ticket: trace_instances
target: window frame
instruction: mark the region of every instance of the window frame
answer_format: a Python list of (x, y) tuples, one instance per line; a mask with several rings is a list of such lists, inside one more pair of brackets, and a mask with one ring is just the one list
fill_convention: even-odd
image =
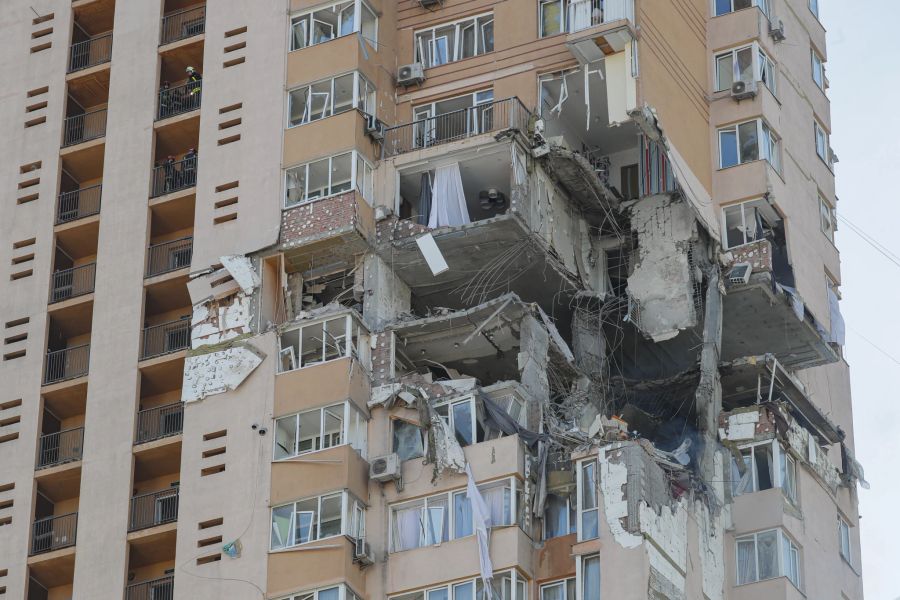
[[(279, 360), (277, 366), (277, 374), (279, 374), (324, 364), (331, 361), (346, 358), (355, 358), (362, 361), (362, 354), (365, 349), (365, 341), (368, 337), (369, 333), (362, 324), (360, 319), (352, 312), (341, 312), (323, 317), (284, 331), (279, 336)], [(326, 359), (326, 345), (323, 343), (323, 360), (304, 363), (303, 358), (303, 329), (321, 326), (324, 332), (327, 323), (342, 318), (346, 319), (343, 339), (345, 348), (343, 353)], [(285, 336), (297, 331), (297, 340), (296, 353), (292, 342), (285, 346)], [(284, 358), (291, 358), (291, 368), (284, 368)]]
[[(364, 459), (367, 454), (367, 426), (368, 420), (365, 414), (349, 400), (280, 416), (274, 419), (273, 452), (273, 462), (287, 461), (300, 456), (345, 445), (349, 445), (359, 452)], [(312, 448), (308, 450), (300, 450), (301, 441), (300, 432), (303, 415), (319, 412), (319, 435), (314, 437), (320, 438), (319, 447), (315, 447), (315, 441)], [(324, 444), (324, 435), (327, 410), (342, 406), (340, 437), (338, 443)], [(280, 446), (278, 436), (280, 422), (288, 423), (292, 418), (294, 422), (293, 452), (279, 457), (278, 450)]]
[(734, 0), (728, 0), (730, 9), (722, 12), (718, 12), (717, 0), (712, 0), (711, 15), (713, 17), (723, 16), (736, 12), (753, 8), (757, 8), (768, 17), (769, 15), (769, 0), (751, 0), (750, 6), (738, 8), (734, 7)]
[[(290, 129), (302, 126), (356, 109), (374, 116), (376, 105), (375, 96), (378, 89), (363, 75), (358, 71), (350, 71), (335, 75), (331, 77), (302, 84), (287, 90), (288, 99), (287, 103), (286, 128)], [(353, 75), (351, 98), (349, 106), (335, 112), (335, 81), (348, 75)], [(292, 121), (294, 94), (302, 91), (307, 90), (305, 103), (301, 116), (296, 122)], [(313, 96), (326, 96), (325, 105), (321, 111), (321, 116), (312, 119), (313, 112)], [(314, 92), (312, 87), (329, 82), (329, 92)], [(360, 99), (360, 92), (364, 88), (366, 97)]]
[[(414, 598), (422, 600), (428, 600), (432, 593), (444, 592), (442, 597), (448, 600), (457, 600), (456, 589), (467, 587), (472, 591), (472, 595), (464, 597), (481, 600), (483, 592), (479, 593), (482, 589), (483, 585), (480, 575), (452, 581), (438, 586), (421, 588), (408, 592), (388, 596), (388, 600), (410, 600)], [(493, 597), (497, 600), (528, 600), (529, 580), (520, 573), (516, 568), (500, 571), (495, 571), (492, 575), (494, 583), (492, 587), (494, 592)], [(509, 587), (510, 593), (508, 598), (502, 582), (509, 580)], [(496, 590), (498, 581), (501, 589)]]
[(852, 553), (852, 539), (850, 533), (851, 524), (840, 515), (837, 516), (838, 526), (838, 543), (839, 554), (851, 567), (853, 566)]
[[(787, 578), (796, 588), (802, 592), (803, 579), (800, 548), (791, 537), (779, 528), (775, 528), (735, 537), (735, 585), (739, 586), (748, 585), (781, 577)], [(776, 562), (777, 574), (771, 577), (759, 578), (759, 549), (758, 537), (772, 532), (776, 532)], [(754, 573), (752, 578), (746, 581), (741, 581), (740, 567), (738, 562), (739, 550), (739, 544), (752, 541), (754, 548)], [(787, 572), (785, 555), (785, 546), (791, 551), (788, 558), (796, 568), (796, 582)]]
[[(362, 32), (362, 9), (366, 9), (374, 16), (375, 24), (376, 39), (372, 41), (372, 46), (377, 50), (378, 15), (365, 0), (342, 0), (319, 6), (313, 9), (298, 11), (290, 15), (288, 32), (289, 38), (288, 44), (289, 52), (293, 52)], [(327, 23), (332, 29), (332, 38), (315, 43), (313, 35), (315, 19), (315, 13), (320, 13), (329, 9), (337, 15), (337, 26)], [(307, 21), (304, 34), (307, 42), (304, 46), (295, 46), (295, 24), (304, 19)], [(352, 30), (345, 33), (340, 33), (343, 29), (344, 11), (351, 6), (353, 10), (352, 17)], [(338, 8), (345, 4), (344, 8)]]
[[(814, 118), (814, 145), (816, 154), (829, 168), (831, 167), (830, 158), (830, 137), (827, 131), (817, 118)], [(820, 139), (821, 141), (821, 153), (820, 150)]]
[(808, 7), (810, 11), (815, 17), (818, 21), (820, 19), (819, 0), (808, 0)]
[[(837, 229), (837, 224), (836, 209), (828, 199), (822, 193), (818, 194), (820, 223), (820, 229), (827, 239), (833, 244), (835, 243), (835, 233)], [(826, 222), (828, 225), (826, 229)]]
[[(761, 47), (757, 41), (716, 53), (713, 57), (715, 89), (715, 93), (729, 91), (734, 82), (745, 80), (740, 76), (738, 54), (749, 50), (751, 59), (751, 77), (753, 82), (759, 82), (766, 86), (777, 97), (777, 68), (774, 62)], [(723, 71), (721, 67), (721, 60), (730, 57), (731, 69), (731, 83), (724, 87), (721, 82)]]
[[(763, 441), (739, 445), (737, 449), (746, 464), (748, 457), (750, 461), (748, 468), (752, 470), (752, 476), (750, 489), (743, 491), (737, 491), (736, 486), (741, 482), (731, 479), (731, 491), (732, 497), (760, 492), (775, 488), (780, 489), (785, 498), (795, 505), (799, 505), (798, 475), (796, 459), (787, 451), (777, 439), (771, 439)], [(759, 486), (756, 448), (763, 446), (771, 446), (771, 468), (772, 486), (762, 491)], [(733, 454), (730, 465), (732, 476), (737, 472), (736, 461)], [(791, 481), (792, 487), (787, 484), (789, 473), (793, 474)], [(744, 455), (748, 451), (749, 457)]]
[(817, 52), (815, 48), (811, 48), (810, 52), (811, 54), (811, 62), (812, 78), (817, 87), (824, 92), (826, 88), (825, 83), (825, 62), (821, 55)]
[(559, 579), (541, 584), (538, 591), (539, 600), (544, 600), (544, 590), (552, 588), (562, 588), (563, 596), (564, 599), (568, 600), (569, 596), (569, 589), (572, 588), (572, 597), (574, 598), (577, 593), (577, 577), (568, 577), (570, 578)]
[(321, 600), (321, 594), (337, 589), (338, 593), (336, 600), (361, 600), (362, 596), (357, 594), (347, 585), (343, 583), (328, 586), (312, 589), (308, 589), (292, 593), (286, 596), (281, 597), (277, 600)]
[[(717, 128), (718, 160), (718, 171), (762, 160), (767, 160), (774, 170), (779, 173), (781, 172), (781, 139), (763, 118), (756, 118)], [(741, 126), (756, 122), (756, 158), (748, 160), (742, 160)], [(738, 161), (734, 164), (724, 164), (723, 141), (723, 134), (734, 134), (734, 152)]]
[(578, 556), (576, 560), (576, 600), (593, 600), (593, 598), (589, 598), (585, 593), (586, 576), (587, 564), (596, 562), (598, 570), (598, 579), (597, 584), (599, 587), (602, 583), (602, 564), (600, 560), (600, 553)]
[[(348, 193), (355, 190), (372, 205), (374, 201), (374, 168), (362, 154), (354, 149), (291, 166), (283, 169), (283, 191), (282, 210), (310, 204), (323, 200)], [(326, 193), (311, 198), (309, 197), (310, 167), (315, 164), (327, 160), (329, 177)], [(350, 177), (349, 182), (350, 188), (335, 191), (332, 179), (334, 172), (334, 161), (350, 154)], [(293, 189), (289, 185), (290, 173), (300, 169), (304, 170), (304, 189), (301, 194), (301, 199), (289, 204), (289, 191)], [(358, 181), (361, 172), (363, 176), (363, 182)], [(348, 182), (339, 182), (343, 184)]]
[[(457, 436), (459, 435), (456, 429), (456, 413), (454, 409), (457, 405), (468, 404), (470, 414), (469, 419), (469, 423), (472, 439), (470, 443), (466, 444), (460, 443), (460, 447), (465, 447), (479, 443), (477, 413), (477, 407), (474, 395), (466, 395), (464, 396), (436, 401), (433, 405), (434, 410), (447, 406), (447, 417), (445, 421), (451, 431)], [(428, 450), (427, 447), (427, 436), (426, 439), (426, 454)], [(443, 419), (444, 415), (438, 415)]]
[[(577, 462), (576, 482), (577, 496), (578, 500), (576, 510), (577, 527), (576, 532), (578, 542), (599, 538), (600, 532), (600, 499), (599, 495), (600, 467), (599, 459), (595, 456), (582, 459)], [(594, 479), (596, 486), (594, 490), (596, 505), (589, 508), (584, 506), (583, 502), (585, 487), (585, 472), (589, 466), (594, 468)], [(597, 536), (585, 537), (584, 518), (586, 513), (596, 513), (597, 532)]]
[[(723, 248), (726, 250), (737, 248), (758, 242), (766, 238), (764, 234), (762, 237), (750, 239), (748, 236), (748, 208), (750, 211), (758, 205), (762, 207), (767, 204), (765, 198), (755, 198), (745, 201), (726, 205), (721, 208), (721, 215)], [(741, 220), (741, 232), (743, 241), (738, 244), (731, 245), (729, 239), (728, 214), (737, 208), (740, 208)], [(760, 214), (764, 227), (774, 228), (775, 224), (764, 214)], [(777, 214), (777, 209), (772, 205), (767, 205)]]
[[(357, 507), (362, 507), (362, 529), (365, 530), (365, 514), (367, 505), (347, 490), (345, 489), (298, 499), (271, 507), (270, 512), (270, 537), (269, 552), (279, 552), (321, 540), (344, 536), (350, 537), (351, 511), (354, 516), (358, 516)], [(299, 510), (298, 505), (311, 501), (316, 500), (315, 523), (316, 538), (311, 536), (307, 541), (297, 542), (296, 538), (297, 528), (296, 514), (306, 514), (313, 511)], [(335, 498), (340, 497), (341, 501), (340, 518), (340, 529), (338, 533), (322, 536), (322, 509), (323, 501)], [(288, 507), (292, 507), (288, 523), (289, 528), (288, 537), (280, 547), (275, 547), (275, 535), (277, 531), (275, 519), (276, 511)]]
[[(441, 66), (490, 53), (494, 51), (493, 37), (490, 51), (485, 49), (485, 39), (483, 33), (484, 25), (494, 22), (493, 11), (483, 13), (441, 23), (434, 26), (416, 30), (413, 35), (414, 57), (415, 62), (421, 63), (425, 69)], [(433, 64), (434, 53), (432, 48), (428, 53), (424, 52), (427, 47), (431, 48), (439, 38), (446, 38), (447, 58), (446, 62)], [(474, 27), (474, 53), (470, 56), (463, 56), (463, 31), (470, 27)], [(439, 37), (436, 32), (445, 30), (451, 27), (453, 28), (453, 41), (452, 48), (447, 33), (442, 33)], [(430, 37), (425, 36), (430, 32)]]

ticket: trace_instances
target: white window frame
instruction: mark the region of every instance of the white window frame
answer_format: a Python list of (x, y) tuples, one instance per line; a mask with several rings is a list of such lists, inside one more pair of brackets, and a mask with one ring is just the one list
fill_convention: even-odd
[[(751, 230), (749, 226), (752, 222), (755, 231), (756, 222), (753, 222), (752, 215), (753, 208), (758, 205), (763, 205), (766, 203), (765, 199), (758, 198), (734, 204), (730, 204), (722, 207), (722, 219), (721, 217), (723, 248), (728, 249), (737, 248), (746, 245), (755, 243), (766, 237), (752, 238), (748, 235)], [(741, 229), (743, 237), (743, 241), (738, 244), (730, 245), (729, 238), (728, 219), (727, 215), (736, 208), (740, 208), (741, 222)], [(764, 218), (764, 224), (772, 228), (775, 224)], [(775, 211), (774, 205), (771, 210)]]
[[(431, 600), (437, 597), (442, 597), (448, 600), (460, 600), (456, 593), (457, 588), (469, 587), (472, 591), (472, 595), (466, 597), (482, 600), (482, 594), (477, 593), (483, 584), (480, 576), (474, 576), (433, 587), (424, 588), (400, 594), (389, 596), (389, 600), (409, 600), (413, 598), (419, 598), (423, 600)], [(493, 596), (494, 600), (528, 600), (529, 581), (515, 569), (493, 572), (494, 589), (499, 581), (500, 588), (499, 594), (495, 588)], [(504, 580), (510, 580), (510, 594), (508, 598), (503, 587)]]
[(810, 11), (815, 16), (817, 20), (820, 18), (819, 7), (819, 0), (808, 0), (808, 6)]
[(330, 592), (334, 590), (338, 590), (338, 597), (334, 600), (361, 600), (361, 596), (357, 594), (345, 584), (341, 584), (325, 586), (325, 587), (297, 592), (291, 594), (280, 598), (277, 600), (321, 600), (326, 592)]
[(824, 60), (818, 52), (813, 48), (811, 48), (811, 60), (812, 78), (817, 87), (824, 91), (826, 87), (825, 84), (825, 71)]
[(720, 61), (727, 57), (731, 57), (731, 82), (743, 81), (738, 66), (738, 54), (744, 51), (749, 51), (751, 56), (751, 75), (752, 81), (762, 82), (773, 94), (777, 96), (777, 70), (774, 63), (762, 49), (758, 43), (754, 43), (737, 47), (717, 53), (714, 57), (715, 85), (715, 92), (723, 92), (731, 89), (731, 85), (723, 86), (721, 82), (722, 71)]
[[(289, 460), (295, 457), (345, 445), (349, 445), (360, 452), (364, 459), (367, 453), (367, 419), (363, 412), (350, 401), (346, 401), (281, 416), (276, 418), (273, 439), (273, 461)], [(301, 418), (307, 415), (312, 416), (317, 411), (319, 415), (319, 443), (317, 448), (314, 440), (311, 448), (307, 450), (300, 450), (301, 440), (300, 436)], [(325, 445), (325, 434), (326, 410), (341, 407), (341, 429), (337, 443), (332, 442)], [(289, 423), (292, 419), (294, 423), (293, 452), (284, 449), (286, 456), (278, 456), (279, 443), (278, 438), (278, 428), (280, 423)]]
[(433, 407), (436, 409), (447, 406), (447, 418), (445, 422), (448, 426), (451, 432), (456, 433), (456, 421), (453, 408), (457, 405), (465, 404), (469, 404), (470, 416), (470, 429), (472, 437), (472, 444), (464, 444), (460, 443), (463, 447), (478, 443), (477, 416), (477, 408), (474, 395), (468, 395), (452, 399), (442, 400), (434, 403)]
[[(414, 31), (414, 49), (415, 61), (421, 63), (426, 69), (447, 64), (493, 52), (493, 42), (490, 50), (485, 50), (485, 38), (483, 32), (484, 26), (493, 22), (493, 12), (487, 12), (452, 21), (443, 23), (427, 28)], [(475, 28), (475, 45), (472, 56), (462, 56), (463, 44), (462, 32), (470, 27)], [(447, 56), (446, 62), (433, 64), (429, 57), (434, 58), (434, 46), (437, 40), (442, 38), (446, 40)], [(448, 37), (443, 34), (438, 36), (437, 32), (452, 27), (454, 31), (454, 42), (451, 47)], [(430, 49), (427, 53), (426, 48)]]
[(553, 490), (549, 490), (548, 495), (552, 495), (565, 498), (566, 502), (566, 511), (565, 513), (566, 521), (564, 529), (565, 532), (554, 536), (548, 536), (548, 526), (547, 528), (549, 505), (545, 506), (545, 511), (543, 517), (543, 524), (542, 539), (545, 540), (572, 534), (573, 524), (576, 528), (575, 533), (577, 533), (577, 522), (578, 518), (577, 511), (577, 507), (573, 507), (569, 495), (556, 494)]
[(814, 137), (815, 151), (817, 156), (830, 167), (829, 155), (830, 153), (830, 144), (829, 135), (825, 128), (820, 123), (817, 119), (814, 119)]
[(839, 554), (848, 564), (853, 565), (852, 554), (852, 539), (850, 533), (850, 524), (838, 514), (837, 520), (838, 525)]
[[(355, 109), (375, 115), (375, 99), (376, 87), (357, 71), (352, 71), (348, 73), (342, 73), (329, 78), (303, 84), (287, 91), (288, 96), (286, 122), (286, 128), (298, 127)], [(335, 81), (340, 78), (352, 73), (353, 77), (351, 102), (349, 107), (336, 112), (334, 104), (335, 94)], [(295, 123), (291, 122), (293, 94), (304, 89), (308, 89), (306, 104), (303, 110), (301, 118)], [(325, 105), (317, 118), (313, 118), (313, 96), (325, 96)], [(330, 83), (328, 92), (313, 92), (312, 87), (326, 82)], [(364, 97), (360, 98), (360, 91), (364, 91)]]
[[(591, 555), (584, 555), (576, 557), (576, 600), (595, 600), (595, 598), (587, 598), (584, 590), (585, 586), (585, 581), (586, 563), (596, 561), (598, 565), (598, 569), (601, 566), (599, 554), (595, 554)], [(597, 583), (602, 583), (602, 571), (601, 574), (601, 581)]]
[[(746, 464), (749, 458), (749, 468), (752, 474), (750, 489), (740, 492), (735, 489), (740, 481), (732, 481), (731, 490), (733, 496), (750, 494), (766, 490), (760, 490), (758, 476), (758, 470), (756, 462), (756, 448), (770, 445), (772, 461), (772, 488), (765, 489), (779, 488), (787, 499), (796, 505), (798, 501), (798, 477), (796, 460), (782, 446), (776, 439), (742, 445), (737, 448)], [(736, 473), (735, 458), (732, 454), (730, 466), (733, 477)], [(787, 478), (792, 474), (793, 491), (786, 483)], [(749, 452), (749, 457), (744, 454)]]
[[(284, 184), (282, 208), (288, 209), (345, 194), (356, 189), (370, 204), (374, 202), (374, 168), (356, 149), (334, 155), (317, 159), (289, 167), (284, 169)], [(309, 187), (310, 180), (309, 173), (310, 166), (325, 160), (328, 161), (329, 180), (324, 193), (311, 198)], [(332, 179), (334, 172), (333, 161), (343, 158), (350, 153), (350, 172), (349, 189), (335, 191)], [(302, 168), (304, 172), (304, 189), (301, 194), (301, 199), (291, 204), (288, 197), (290, 174)], [(359, 174), (363, 174), (363, 181), (359, 181)]]
[(570, 578), (562, 579), (545, 583), (540, 586), (539, 591), (539, 600), (545, 600), (544, 596), (545, 590), (556, 589), (562, 589), (562, 597), (564, 600), (568, 598), (569, 591), (571, 588), (573, 596), (577, 594), (577, 578), (572, 577)]
[[(347, 490), (341, 490), (299, 499), (272, 507), (270, 511), (270, 552), (283, 551), (295, 547), (326, 539), (343, 536), (351, 536), (350, 526), (351, 520), (351, 515), (358, 518), (359, 514), (355, 507), (362, 506), (363, 532), (366, 505)], [(296, 514), (307, 514), (309, 511), (299, 510), (298, 505), (311, 500), (316, 500), (316, 509), (315, 514), (316, 520), (315, 527), (317, 535), (304, 542), (296, 542)], [(340, 532), (321, 537), (322, 511), (322, 502), (339, 496), (341, 497), (340, 523)], [(293, 507), (289, 521), (288, 538), (282, 547), (274, 547), (274, 534), (276, 530), (275, 511), (288, 507)]]
[[(781, 169), (781, 139), (769, 126), (763, 119), (757, 118), (723, 127), (717, 129), (719, 160), (719, 169), (726, 169), (761, 160), (767, 160), (774, 169), (780, 173)], [(741, 126), (752, 122), (756, 122), (757, 159), (743, 161), (741, 155)], [(735, 144), (735, 151), (738, 163), (725, 166), (723, 162), (724, 155), (722, 134), (734, 132)]]
[[(289, 350), (293, 350), (293, 345), (284, 345), (284, 335), (297, 330), (298, 340), (297, 352), (290, 352), (292, 365), (286, 369), (281, 359), (278, 365), (278, 372), (281, 373), (311, 367), (335, 360), (352, 357), (359, 357), (364, 343), (364, 338), (368, 336), (368, 332), (363, 328), (352, 313), (344, 313), (322, 318), (309, 323), (305, 323), (299, 327), (283, 332), (279, 339), (279, 356), (283, 359), (287, 357)], [(322, 352), (322, 360), (307, 363), (303, 365), (303, 329), (318, 327), (322, 328), (324, 336), (325, 323), (342, 318), (346, 319), (344, 335), (334, 339), (344, 343), (344, 352), (331, 358), (327, 358), (327, 345), (323, 343)], [(356, 338), (354, 343), (354, 333)]]
[(730, 8), (729, 10), (721, 12), (717, 12), (717, 0), (711, 0), (712, 4), (711, 11), (711, 15), (714, 17), (730, 14), (737, 11), (744, 10), (748, 8), (759, 8), (765, 15), (769, 16), (769, 4), (770, 0), (751, 0), (751, 6), (735, 9), (734, 4), (734, 0), (729, 0)]
[[(577, 523), (577, 541), (580, 542), (598, 537), (600, 532), (600, 493), (599, 489), (600, 475), (600, 465), (597, 456), (578, 460), (577, 465), (576, 479), (578, 504), (576, 513)], [(591, 466), (594, 468), (594, 478), (598, 487), (594, 490), (596, 497), (596, 507), (586, 508), (582, 500), (584, 496), (584, 471)], [(597, 537), (585, 537), (584, 516), (588, 513), (595, 513), (597, 525)]]
[(823, 233), (830, 242), (834, 244), (835, 238), (835, 232), (837, 228), (836, 210), (829, 200), (822, 195), (818, 194), (819, 204), (820, 228)]
[[(343, 0), (312, 9), (292, 14), (290, 19), (288, 48), (290, 52), (296, 51), (360, 32), (362, 20), (362, 11), (364, 7), (374, 16), (377, 30), (378, 17), (374, 10), (363, 0)], [(333, 35), (329, 39), (318, 42), (314, 41), (313, 34), (316, 13), (320, 13), (328, 10), (337, 13), (338, 22), (337, 27), (332, 29)], [(294, 34), (295, 24), (306, 18), (305, 33), (306, 45), (300, 46), (295, 46), (295, 38)], [(345, 12), (348, 8), (352, 8), (352, 30), (346, 33), (342, 33)], [(373, 47), (378, 45), (373, 39)]]
[(488, 105), (494, 102), (493, 88), (487, 88), (470, 93), (443, 99), (438, 101), (413, 106), (413, 139), (414, 147), (427, 147), (435, 143), (439, 143), (436, 118), (445, 113), (438, 113), (438, 104), (457, 100), (467, 97), (471, 97), (471, 106), (465, 108), (466, 112), (465, 137), (482, 133), (481, 129), (484, 123), (479, 123), (479, 117), (493, 108), (489, 107), (481, 111), (475, 109), (479, 106)]
[[(780, 577), (786, 577), (797, 589), (802, 591), (802, 572), (800, 556), (800, 549), (791, 537), (787, 535), (780, 529), (771, 529), (735, 538), (735, 581), (738, 586), (747, 585)], [(770, 578), (759, 579), (759, 554), (758, 537), (775, 531), (777, 535), (776, 550), (777, 574)], [(749, 580), (740, 582), (740, 568), (737, 562), (739, 544), (752, 541), (754, 548), (754, 576)], [(791, 577), (786, 568), (790, 564), (786, 561), (791, 561), (796, 569), (796, 581)], [(790, 556), (785, 557), (786, 546), (790, 551)]]
[[(471, 537), (474, 535), (474, 526), (472, 532), (464, 535), (456, 536), (456, 528), (454, 502), (455, 498), (466, 494), (466, 488), (458, 488), (449, 491), (413, 500), (401, 502), (389, 505), (389, 538), (388, 542), (389, 553), (406, 552), (437, 545), (449, 541)], [(421, 504), (419, 520), (425, 539), (417, 546), (400, 550), (395, 547), (395, 515), (397, 511), (415, 508)], [(502, 487), (509, 490), (509, 515), (511, 523), (493, 523), (492, 528), (515, 526), (520, 525), (519, 510), (519, 499), (518, 495), (522, 484), (517, 477), (512, 476), (482, 483), (475, 486), (482, 492), (491, 488)], [(426, 528), (429, 521), (429, 511), (432, 507), (431, 503), (435, 504), (434, 508), (439, 508), (443, 509), (441, 524), (442, 540), (433, 540), (428, 544), (430, 530)], [(443, 540), (443, 530), (446, 523), (447, 539)]]

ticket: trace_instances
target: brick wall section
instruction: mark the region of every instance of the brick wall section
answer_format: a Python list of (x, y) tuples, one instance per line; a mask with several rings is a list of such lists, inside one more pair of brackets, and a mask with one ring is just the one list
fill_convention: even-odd
[[(758, 410), (759, 420), (755, 425), (755, 438), (764, 438), (769, 437), (776, 432), (776, 419), (774, 413), (767, 406), (760, 406), (755, 409)], [(754, 410), (750, 407), (741, 409), (737, 409), (733, 411), (721, 412), (719, 416), (719, 427), (727, 432), (729, 425), (729, 416)]]
[(374, 346), (371, 350), (371, 369), (373, 386), (384, 385), (392, 381), (390, 364), (391, 366), (391, 360), (392, 346), (391, 339), (394, 333), (390, 332), (381, 332), (383, 333), (373, 334), (374, 340)]
[(735, 263), (749, 263), (752, 267), (752, 272), (772, 272), (772, 252), (771, 243), (766, 240), (759, 240), (759, 241), (729, 250), (733, 254)]
[(297, 206), (283, 211), (281, 225), (280, 242), (281, 248), (290, 248), (312, 241), (325, 238), (358, 228), (359, 218), (355, 193), (351, 192)]

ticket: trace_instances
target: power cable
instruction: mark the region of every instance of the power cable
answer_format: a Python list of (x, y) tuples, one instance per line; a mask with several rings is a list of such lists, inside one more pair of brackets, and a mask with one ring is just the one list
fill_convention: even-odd
[(868, 244), (885, 257), (897, 266), (900, 267), (900, 258), (886, 247), (879, 242), (873, 237), (842, 215), (838, 214), (837, 217), (843, 222), (855, 233), (863, 239)]

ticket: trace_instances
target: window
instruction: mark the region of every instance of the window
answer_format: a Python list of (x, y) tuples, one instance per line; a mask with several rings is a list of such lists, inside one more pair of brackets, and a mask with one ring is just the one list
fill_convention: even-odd
[(375, 106), (375, 87), (359, 74), (354, 72), (342, 75), (334, 78), (305, 85), (289, 91), (289, 105), (288, 126), (292, 127), (305, 124), (357, 108), (370, 114), (374, 114)]
[[(349, 0), (328, 6), (292, 17), (291, 22), (291, 31), (290, 50), (296, 50), (321, 43), (359, 31), (376, 46), (375, 39), (377, 32), (377, 20), (372, 10), (362, 0)], [(362, 24), (358, 23), (357, 10), (361, 10), (363, 15)]]
[(819, 200), (821, 230), (832, 243), (834, 242), (834, 234), (837, 228), (836, 213), (834, 208), (827, 199), (820, 195)]
[(775, 440), (741, 448), (740, 452), (745, 469), (742, 475), (736, 457), (732, 456), (731, 469), (732, 494), (736, 496), (780, 487), (784, 496), (796, 504), (797, 498), (797, 485), (796, 462)]
[(278, 367), (279, 372), (285, 372), (298, 368), (302, 368), (346, 357), (357, 356), (362, 345), (360, 341), (360, 327), (356, 319), (350, 314), (346, 314), (313, 323), (282, 333), (280, 337), (280, 359)]
[(578, 536), (578, 542), (599, 537), (599, 509), (598, 494), (599, 488), (598, 477), (599, 465), (597, 459), (586, 459), (578, 463), (577, 481), (578, 499), (578, 526), (577, 530)]
[(599, 555), (581, 557), (576, 566), (576, 570), (581, 593), (580, 597), (585, 600), (592, 598), (600, 599), (600, 590), (601, 577), (600, 564), (600, 559)]
[(799, 559), (799, 550), (792, 540), (779, 530), (770, 530), (738, 538), (736, 542), (737, 562), (737, 584), (741, 585), (782, 576), (787, 577), (799, 590), (801, 582)]
[(280, 599), (281, 600), (361, 600), (361, 596), (358, 595), (345, 585), (341, 585), (293, 594)]
[(724, 238), (726, 249), (736, 247), (765, 239), (772, 230), (778, 216), (773, 207), (763, 200), (754, 200), (738, 204), (726, 206), (723, 210)]
[[(479, 576), (454, 583), (391, 597), (390, 600), (482, 600), (484, 596), (483, 582)], [(494, 600), (527, 600), (527, 582), (521, 574), (514, 570), (512, 571), (494, 572), (491, 587)]]
[(574, 505), (567, 495), (562, 495), (550, 492), (547, 497), (544, 519), (544, 540), (576, 533), (577, 528), (576, 525), (577, 521), (576, 510)]
[(374, 194), (373, 168), (356, 150), (289, 168), (285, 172), (285, 194), (284, 207), (287, 208), (346, 192), (355, 188), (370, 202)]
[(612, 2), (608, 0), (539, 0), (539, 33), (541, 38), (565, 32), (572, 33), (603, 23), (609, 23), (623, 19), (633, 20), (633, 10), (630, 2), (620, 1)]
[[(413, 128), (414, 143), (416, 148), (428, 146), (443, 142), (450, 141), (489, 131), (493, 128), (493, 90), (488, 89), (436, 102), (415, 106), (413, 110), (414, 123)], [(453, 117), (435, 118), (450, 113), (454, 113)]]
[(280, 460), (348, 443), (365, 457), (367, 436), (367, 422), (365, 417), (350, 401), (334, 405), (277, 418), (275, 422), (274, 460)]
[(730, 90), (735, 81), (753, 82), (760, 81), (768, 87), (775, 95), (775, 69), (774, 64), (760, 48), (758, 44), (754, 44), (738, 48), (719, 54), (715, 57), (716, 79), (716, 91)]
[(575, 600), (576, 596), (576, 578), (570, 578), (565, 580), (545, 584), (540, 587), (540, 600)]
[(458, 400), (435, 404), (435, 410), (454, 433), (456, 439), (461, 446), (467, 446), (484, 440), (484, 432), (476, 418), (475, 401), (473, 396)]
[(811, 12), (815, 15), (818, 20), (819, 17), (819, 0), (808, 0), (808, 5)]
[(427, 68), (441, 65), (490, 52), (494, 50), (493, 27), (493, 13), (488, 13), (444, 24), (415, 33), (415, 60)]
[(815, 50), (811, 50), (812, 72), (812, 77), (817, 86), (824, 91), (825, 87), (824, 60), (821, 57)]
[(768, 160), (775, 170), (780, 172), (780, 140), (764, 121), (758, 119), (719, 129), (718, 133), (719, 137), (720, 168), (725, 168), (758, 160), (762, 158)]
[(346, 491), (343, 491), (301, 500), (272, 508), (271, 550), (276, 550), (290, 547), (325, 538), (343, 535), (356, 537), (364, 532), (364, 521), (365, 505)]
[[(714, 0), (715, 4), (715, 16), (726, 14), (760, 4), (751, 0)], [(767, 6), (767, 2), (760, 5), (763, 6)]]
[(760, 49), (757, 54), (759, 62), (759, 80), (770, 89), (773, 95), (777, 95), (777, 83), (775, 66), (772, 60)]
[(401, 461), (417, 458), (424, 457), (424, 436), (422, 430), (418, 425), (399, 419), (391, 419), (392, 431), (392, 451), (398, 455)]
[(844, 519), (838, 516), (839, 551), (842, 558), (852, 565), (851, 552), (850, 526)]
[[(391, 507), (391, 552), (399, 552), (432, 545), (473, 535), (474, 527), (470, 502), (465, 489), (462, 489), (396, 505)], [(519, 510), (522, 506), (520, 484), (514, 477), (477, 486), (490, 512), (491, 527), (509, 526), (519, 522)]]
[(815, 150), (817, 155), (828, 164), (829, 144), (828, 135), (824, 128), (820, 125), (818, 121), (814, 121)]

